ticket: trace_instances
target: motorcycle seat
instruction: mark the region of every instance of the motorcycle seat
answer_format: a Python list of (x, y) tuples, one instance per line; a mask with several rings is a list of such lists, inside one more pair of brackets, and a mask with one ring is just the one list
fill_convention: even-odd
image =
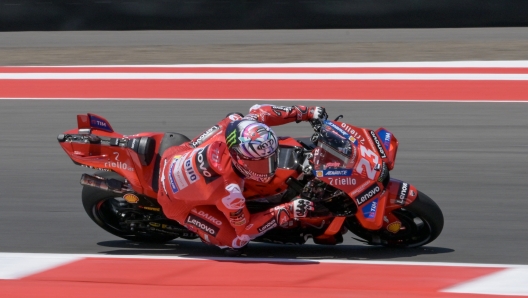
[(180, 145), (190, 141), (188, 137), (182, 134), (172, 132), (168, 132), (164, 134), (164, 135), (160, 143), (158, 152), (155, 157), (152, 181), (152, 189), (157, 192), (158, 190), (159, 177), (160, 165), (161, 157), (166, 150), (171, 147)]

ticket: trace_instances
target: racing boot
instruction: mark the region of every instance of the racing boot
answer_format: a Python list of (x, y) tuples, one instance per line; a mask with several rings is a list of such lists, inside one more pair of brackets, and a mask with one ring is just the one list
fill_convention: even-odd
[(223, 249), (225, 257), (238, 257), (247, 255), (245, 253), (248, 245), (246, 245), (240, 248), (229, 248)]

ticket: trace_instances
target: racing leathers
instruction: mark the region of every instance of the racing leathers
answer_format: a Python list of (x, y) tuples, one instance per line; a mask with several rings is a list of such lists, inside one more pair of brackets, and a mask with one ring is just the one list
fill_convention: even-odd
[(254, 105), (244, 118), (237, 114), (231, 114), (189, 142), (167, 149), (163, 154), (160, 161), (160, 172), (158, 200), (162, 206), (166, 216), (177, 221), (191, 231), (199, 235), (203, 242), (225, 248), (242, 248), (251, 240), (278, 226), (287, 225), (290, 220), (306, 216), (313, 206), (310, 201), (298, 199), (256, 214), (250, 214), (246, 206), (243, 194), (245, 177), (232, 165), (232, 159), (227, 149), (224, 132), (229, 122), (244, 119), (256, 121), (272, 126), (293, 122), (308, 121), (322, 117), (325, 112), (322, 107), (307, 107), (298, 105), (289, 107), (270, 105)]

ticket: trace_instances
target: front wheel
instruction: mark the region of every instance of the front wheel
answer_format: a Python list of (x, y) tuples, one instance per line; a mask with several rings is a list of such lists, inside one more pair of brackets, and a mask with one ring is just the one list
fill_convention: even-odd
[(401, 223), (402, 228), (396, 233), (389, 232), (385, 229), (374, 231), (364, 229), (355, 218), (351, 218), (346, 221), (346, 226), (350, 231), (366, 241), (370, 245), (382, 245), (390, 247), (419, 247), (434, 241), (440, 234), (443, 228), (444, 222), (443, 213), (437, 204), (428, 196), (418, 190), (418, 196), (411, 204), (400, 209), (393, 211), (393, 215), (397, 217)]
[[(123, 239), (140, 242), (155, 243), (163, 243), (177, 238), (177, 236), (155, 232), (135, 230), (130, 230), (130, 224), (127, 224), (125, 220), (131, 221), (131, 217), (136, 216), (137, 221), (142, 221), (142, 213), (136, 213), (128, 212), (125, 219), (125, 211), (133, 210), (133, 206), (125, 201), (119, 194), (112, 192), (89, 186), (84, 186), (82, 192), (82, 202), (85, 210), (88, 215), (95, 223), (108, 232)], [(112, 178), (124, 181), (123, 177), (111, 172), (98, 172), (94, 175), (104, 178)]]

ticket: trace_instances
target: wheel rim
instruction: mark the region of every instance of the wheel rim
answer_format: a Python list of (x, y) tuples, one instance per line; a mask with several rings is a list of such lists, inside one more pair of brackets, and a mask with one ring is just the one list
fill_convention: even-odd
[(405, 228), (396, 233), (392, 233), (385, 229), (383, 229), (376, 231), (371, 231), (364, 229), (357, 219), (352, 219), (347, 220), (347, 228), (356, 235), (366, 240), (367, 243), (373, 245), (381, 245), (395, 247), (419, 247), (431, 241), (433, 230), (428, 220), (421, 216), (408, 210), (400, 209), (392, 212), (392, 214), (396, 216), (401, 223)]
[(93, 207), (93, 214), (96, 220), (97, 220), (106, 226), (106, 227), (116, 231), (117, 232), (127, 234), (132, 234), (128, 230), (124, 228), (122, 222), (118, 216), (120, 209), (126, 208), (126, 203), (120, 201), (114, 197), (110, 197), (100, 201), (100, 202)]
[(384, 231), (382, 237), (387, 241), (389, 245), (397, 246), (414, 247), (422, 246), (430, 241), (433, 231), (431, 226), (427, 219), (417, 214), (403, 208), (392, 212), (400, 221), (405, 228), (396, 233), (392, 233), (388, 231)]

